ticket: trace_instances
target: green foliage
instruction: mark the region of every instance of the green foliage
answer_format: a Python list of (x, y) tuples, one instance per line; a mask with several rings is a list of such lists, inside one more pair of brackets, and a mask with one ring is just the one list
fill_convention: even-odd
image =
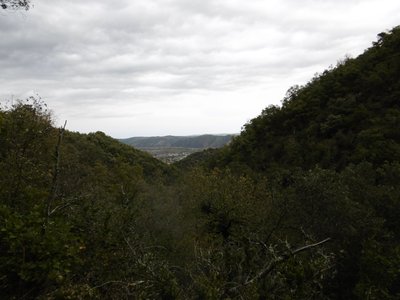
[(288, 207), (284, 224), (279, 225), (287, 231), (279, 232), (279, 236), (286, 235), (295, 240), (299, 240), (304, 232), (318, 239), (328, 236), (334, 240), (327, 248), (335, 254), (335, 276), (323, 283), (324, 294), (331, 298), (346, 299), (398, 299), (399, 271), (396, 267), (398, 258), (400, 202), (399, 182), (400, 140), (399, 131), (400, 109), (398, 99), (400, 92), (399, 78), (400, 74), (400, 28), (396, 27), (387, 33), (381, 33), (377, 42), (356, 59), (347, 58), (332, 68), (315, 77), (303, 87), (295, 86), (289, 89), (280, 107), (276, 106), (267, 107), (262, 114), (245, 125), (240, 136), (235, 138), (229, 147), (208, 157), (197, 165), (207, 167), (231, 168), (237, 174), (262, 174), (270, 181), (270, 189), (280, 196), (280, 203)]
[(295, 86), (289, 90), (281, 107), (273, 106), (266, 108), (261, 115), (245, 125), (242, 134), (234, 139), (231, 147), (230, 160), (243, 162), (253, 169), (264, 171), (276, 165), (289, 168), (296, 167), (308, 169), (318, 165), (325, 168), (343, 169), (350, 163), (370, 162), (377, 166), (387, 161), (391, 162), (400, 160), (398, 127), (400, 110), (398, 100), (400, 93), (399, 74), (400, 28), (394, 28), (391, 32), (380, 35), (379, 41), (356, 59), (348, 59), (332, 69), (324, 72), (302, 87)]
[(13, 211), (9, 208), (3, 205), (0, 208), (0, 250), (2, 254), (0, 258), (0, 282), (2, 299), (12, 297), (13, 295), (19, 298), (33, 298), (39, 294), (47, 291), (55, 286), (63, 284), (73, 270), (78, 265), (79, 261), (77, 256), (79, 252), (79, 240), (71, 234), (69, 225), (64, 222), (59, 220), (53, 220), (50, 225), (48, 231), (43, 232), (43, 219), (41, 214), (42, 210), (38, 207), (33, 207), (29, 213), (22, 215)]
[[(190, 271), (193, 282), (191, 287), (192, 293), (206, 299), (221, 298), (234, 298), (238, 297), (251, 298), (266, 297), (273, 294), (276, 299), (284, 299), (288, 297), (292, 299), (301, 299), (306, 295), (322, 296), (319, 286), (325, 277), (329, 277), (331, 259), (329, 255), (320, 250), (303, 255), (291, 257), (285, 256), (293, 250), (286, 239), (292, 239), (289, 232), (283, 229), (286, 223), (284, 219), (287, 213), (287, 207), (271, 187), (270, 183), (262, 177), (255, 179), (248, 176), (236, 176), (228, 170), (221, 171), (216, 169), (210, 172), (206, 172), (199, 170), (192, 171), (187, 179), (186, 203), (191, 208), (184, 211), (192, 211), (193, 215), (192, 219), (197, 220), (195, 235), (194, 257), (190, 266)], [(308, 243), (305, 239), (299, 240), (293, 239), (293, 243)]]
[(146, 233), (137, 232), (136, 227), (138, 210), (143, 204), (139, 197), (150, 182), (165, 182), (173, 173), (166, 165), (144, 153), (122, 144), (100, 132), (87, 135), (66, 132), (57, 152), (57, 130), (52, 126), (51, 117), (43, 103), (39, 99), (31, 98), (0, 111), (0, 166), (1, 240), (0, 249), (2, 298), (40, 297), (49, 298), (87, 298), (104, 297), (118, 299), (132, 293), (148, 298), (152, 295), (173, 293), (174, 284), (166, 263), (153, 251), (145, 251), (146, 241), (143, 237)]
[(38, 199), (45, 197), (47, 192), (40, 189), (50, 183), (51, 177), (52, 162), (51, 157), (53, 153), (52, 145), (55, 141), (55, 131), (52, 126), (50, 115), (45, 105), (39, 100), (31, 98), (12, 106), (8, 111), (3, 112), (1, 120), (0, 139), (0, 169), (8, 171), (6, 172), (0, 172), (0, 198), (11, 206), (27, 208), (36, 203)]

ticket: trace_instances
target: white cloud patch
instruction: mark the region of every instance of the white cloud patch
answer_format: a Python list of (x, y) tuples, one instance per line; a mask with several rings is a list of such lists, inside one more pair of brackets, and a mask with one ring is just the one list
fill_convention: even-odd
[(87, 0), (35, 0), (33, 9), (27, 12), (0, 12), (0, 98), (7, 99), (37, 93), (53, 108), (59, 120), (68, 119), (70, 129), (84, 132), (101, 130), (116, 137), (142, 135), (183, 134), (214, 132), (238, 132), (243, 124), (256, 115), (269, 104), (278, 104), (291, 85), (304, 83), (312, 77), (348, 54), (355, 56), (371, 45), (377, 34), (399, 24), (400, 2), (388, 0), (343, 1), (246, 0), (121, 0), (117, 1)]

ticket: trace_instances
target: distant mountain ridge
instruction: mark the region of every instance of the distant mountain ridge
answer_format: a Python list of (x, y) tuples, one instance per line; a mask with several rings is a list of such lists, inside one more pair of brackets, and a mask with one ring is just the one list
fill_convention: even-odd
[(170, 135), (166, 136), (140, 137), (134, 137), (123, 139), (119, 139), (120, 142), (127, 144), (140, 149), (153, 148), (192, 148), (197, 149), (218, 148), (222, 147), (230, 142), (235, 135), (236, 134), (223, 134), (219, 135), (215, 134), (203, 134), (205, 135), (189, 136), (174, 136)]

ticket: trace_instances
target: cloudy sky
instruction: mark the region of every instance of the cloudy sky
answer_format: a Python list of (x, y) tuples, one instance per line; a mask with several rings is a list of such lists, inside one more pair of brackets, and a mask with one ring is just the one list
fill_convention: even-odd
[(32, 0), (34, 7), (27, 12), (0, 10), (0, 100), (5, 101), (39, 94), (53, 111), (58, 123), (68, 120), (68, 129), (83, 132), (100, 130), (114, 137), (161, 135), (182, 135), (206, 133), (238, 133), (242, 125), (260, 113), (263, 108), (271, 104), (279, 104), (290, 86), (305, 83), (317, 72), (321, 72), (347, 55), (355, 57), (371, 46), (378, 33), (400, 25), (400, 0), (168, 0)]

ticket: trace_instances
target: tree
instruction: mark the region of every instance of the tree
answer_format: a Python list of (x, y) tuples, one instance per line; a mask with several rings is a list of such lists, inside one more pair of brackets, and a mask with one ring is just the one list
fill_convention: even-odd
[[(316, 240), (304, 232), (295, 236), (288, 227), (286, 199), (277, 194), (270, 181), (262, 177), (237, 176), (228, 169), (224, 170), (215, 169), (209, 172), (197, 169), (187, 174), (187, 193), (184, 197), (187, 203), (192, 209), (184, 208), (186, 215), (191, 213), (196, 223), (194, 227), (194, 258), (185, 266), (191, 282), (190, 290), (193, 298), (208, 299), (273, 299), (267, 297), (273, 295), (274, 299), (325, 299), (321, 288), (323, 281), (332, 276), (332, 256), (321, 248), (317, 247), (331, 240), (326, 237)], [(297, 231), (302, 231), (300, 226)]]
[(15, 10), (19, 9), (23, 9), (28, 10), (30, 7), (30, 0), (0, 0), (0, 6), (4, 9), (15, 9)]

